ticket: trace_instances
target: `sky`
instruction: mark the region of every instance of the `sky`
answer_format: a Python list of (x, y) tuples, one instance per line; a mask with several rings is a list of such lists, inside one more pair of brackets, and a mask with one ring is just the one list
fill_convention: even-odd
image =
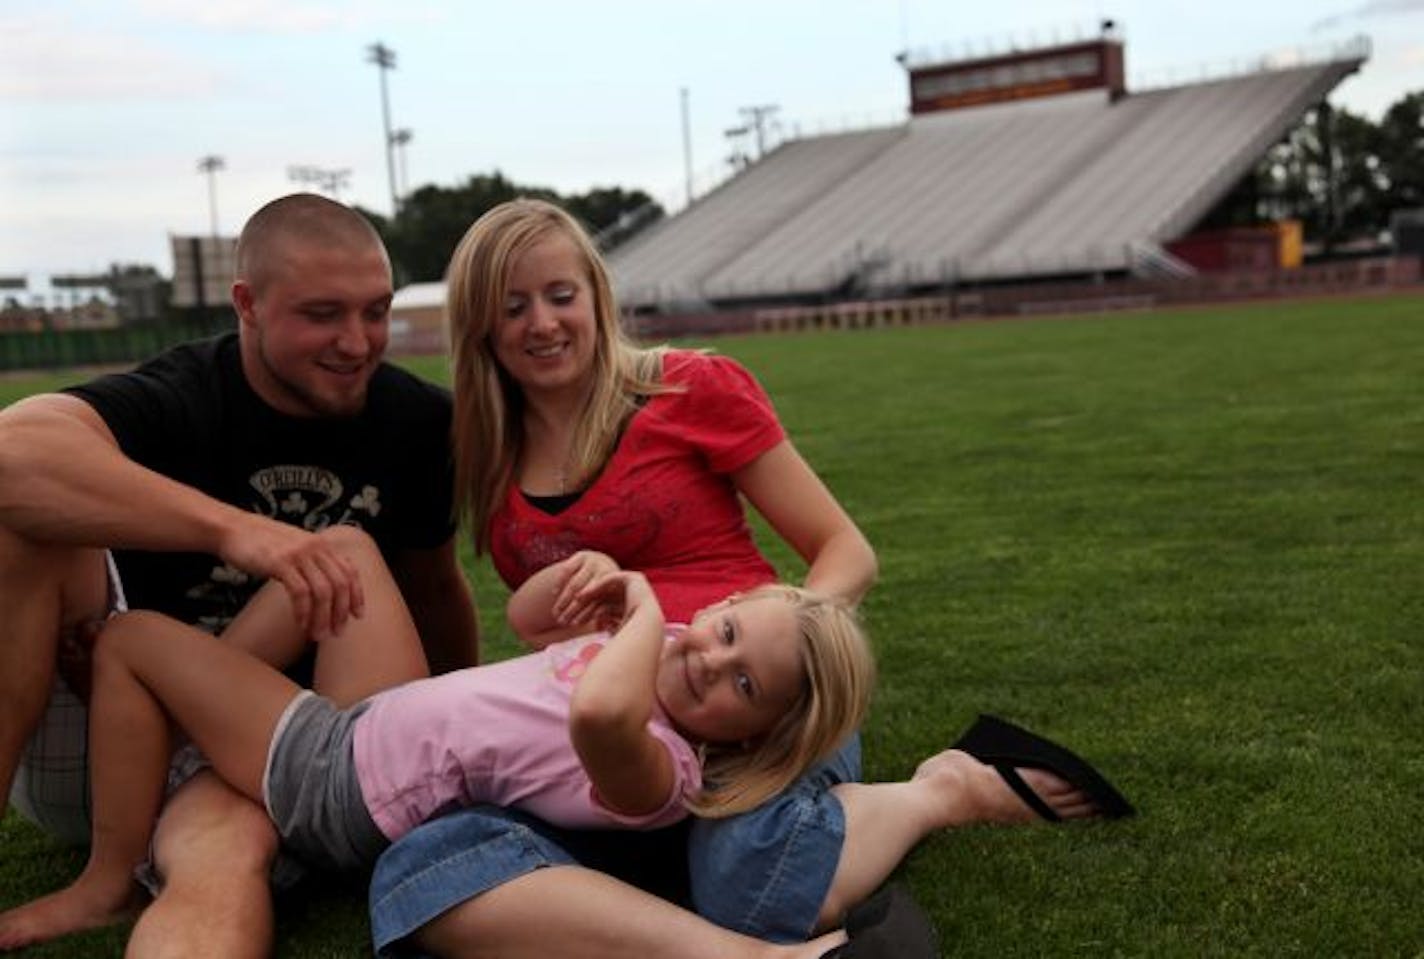
[[(4, 0), (0, 5), (0, 277), (27, 276), (32, 294), (54, 274), (99, 273), (114, 263), (148, 264), (171, 275), (169, 235), (235, 234), (247, 216), (267, 200), (306, 187), (290, 177), (295, 165), (349, 173), (338, 198), (387, 214), (391, 208), (381, 87), (385, 77), (392, 129), (410, 131), (396, 184), (453, 186), (476, 174), (498, 171), (518, 183), (578, 194), (599, 185), (643, 189), (671, 210), (684, 203), (689, 177), (699, 193), (728, 173), (729, 130), (745, 124), (744, 108), (764, 108), (766, 139), (898, 123), (907, 116), (908, 82), (895, 54), (956, 59), (1093, 36), (1104, 19), (1113, 19), (1124, 42), (1129, 91), (1329, 55), (1357, 36), (1368, 37), (1372, 52), (1363, 69), (1336, 88), (1332, 103), (1375, 119), (1408, 92), (1424, 90), (1424, 0), (1201, 0), (1189, 5), (1147, 0), (674, 0), (95, 0)], [(378, 42), (395, 53), (395, 67), (380, 71), (368, 52)], [(222, 159), (210, 175), (198, 168), (206, 156)]]

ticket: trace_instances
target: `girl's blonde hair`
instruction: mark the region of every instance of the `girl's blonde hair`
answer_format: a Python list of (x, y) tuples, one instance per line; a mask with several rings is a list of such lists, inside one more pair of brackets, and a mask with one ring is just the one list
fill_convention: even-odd
[(622, 428), (641, 397), (660, 393), (662, 348), (639, 349), (623, 334), (607, 268), (584, 229), (567, 212), (545, 201), (521, 198), (491, 208), (470, 227), (454, 252), (447, 271), (446, 317), (450, 336), (454, 401), (453, 438), (457, 514), (471, 527), (477, 554), (488, 549), (490, 520), (505, 495), (523, 447), (523, 394), (495, 359), (492, 337), (504, 317), (509, 273), (518, 258), (540, 242), (560, 234), (572, 241), (581, 254), (592, 293), (596, 328), (593, 370), (588, 398), (575, 426), (572, 470), (582, 485), (603, 467), (615, 447)]
[(704, 755), (704, 789), (688, 806), (694, 814), (709, 818), (721, 818), (749, 811), (784, 790), (817, 763), (829, 757), (863, 722), (875, 683), (876, 667), (869, 643), (853, 609), (844, 603), (804, 589), (783, 585), (762, 587), (736, 598), (741, 601), (771, 596), (791, 602), (795, 612), (801, 656), (806, 675), (798, 698), (770, 731), (748, 746), (707, 744)]

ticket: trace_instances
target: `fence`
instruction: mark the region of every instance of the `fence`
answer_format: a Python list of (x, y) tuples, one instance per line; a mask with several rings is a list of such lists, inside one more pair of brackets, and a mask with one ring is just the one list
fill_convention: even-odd
[(228, 311), (215, 311), (209, 314), (152, 324), (96, 329), (76, 329), (0, 333), (0, 371), (58, 369), (86, 366), (129, 364), (146, 359), (179, 342), (208, 336), (234, 328), (234, 320)]
[(939, 323), (968, 318), (1117, 311), (1257, 299), (1413, 290), (1424, 291), (1424, 257), (1395, 256), (1312, 264), (1297, 269), (1199, 274), (1190, 277), (1150, 279), (1133, 278), (1012, 285), (953, 290), (922, 297), (748, 309), (732, 312), (693, 314), (638, 314), (625, 320), (630, 333), (645, 339), (737, 333), (851, 330)]

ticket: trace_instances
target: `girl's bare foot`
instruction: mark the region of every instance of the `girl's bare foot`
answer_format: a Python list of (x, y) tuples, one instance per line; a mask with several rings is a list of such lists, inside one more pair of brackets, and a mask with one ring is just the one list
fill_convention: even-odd
[(0, 951), (15, 950), (67, 934), (111, 924), (130, 917), (137, 908), (140, 900), (138, 891), (126, 874), (121, 884), (116, 877), (95, 875), (87, 869), (73, 884), (66, 888), (0, 914)]

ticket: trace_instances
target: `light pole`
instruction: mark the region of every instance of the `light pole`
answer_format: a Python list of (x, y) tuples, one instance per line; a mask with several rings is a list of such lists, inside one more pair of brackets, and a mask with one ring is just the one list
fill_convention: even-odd
[(407, 195), (409, 191), (406, 147), (413, 138), (413, 132), (408, 128), (402, 128), (394, 131), (390, 134), (392, 146), (396, 151), (398, 174), (399, 194), (402, 198)]
[(380, 74), (380, 82), (388, 177), (393, 217), (400, 211), (396, 184), (393, 153), (394, 147), (391, 125), (386, 73), (397, 65), (395, 51), (378, 42), (367, 46), (367, 60), (377, 66)]
[(208, 176), (211, 236), (216, 239), (218, 235), (218, 219), (216, 197), (215, 175), (217, 171), (225, 168), (225, 161), (220, 155), (207, 155), (199, 159), (197, 166), (198, 171)]

